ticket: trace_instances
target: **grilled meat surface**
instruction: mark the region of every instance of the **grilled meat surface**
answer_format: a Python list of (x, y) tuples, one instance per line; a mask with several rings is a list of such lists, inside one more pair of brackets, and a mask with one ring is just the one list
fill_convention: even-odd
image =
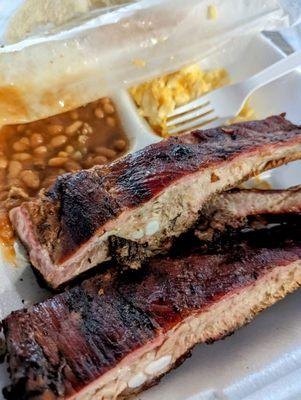
[(224, 337), (252, 319), (259, 312), (297, 288), (301, 283), (301, 228), (283, 226), (253, 233), (241, 234), (221, 251), (217, 250), (204, 254), (196, 249), (189, 249), (169, 257), (153, 259), (146, 268), (119, 273), (112, 269), (86, 280), (80, 285), (30, 308), (14, 312), (4, 320), (3, 325), (7, 343), (8, 359), (12, 385), (4, 391), (6, 398), (13, 400), (92, 399), (107, 400), (127, 397), (158, 381), (160, 377), (182, 361), (196, 343), (209, 342)]
[[(226, 128), (220, 128), (198, 131), (179, 137), (174, 137), (156, 144), (151, 145), (112, 164), (59, 177), (53, 187), (36, 201), (24, 203), (19, 207), (11, 211), (11, 220), (21, 240), (27, 248), (31, 262), (50, 286), (56, 288), (83, 272), (111, 258), (116, 253), (123, 264), (128, 264), (134, 268), (139, 267), (141, 261), (156, 254), (166, 252), (174, 239), (196, 224), (200, 210), (208, 198), (214, 194), (236, 186), (242, 181), (262, 171), (296, 159), (301, 158), (301, 127), (292, 124), (281, 115), (258, 121), (236, 124)], [(124, 240), (136, 246), (137, 252), (130, 252)]]
[(224, 233), (230, 229), (236, 229), (244, 227), (253, 226), (252, 222), (260, 222), (249, 217), (267, 216), (270, 217), (284, 214), (286, 218), (291, 214), (298, 216), (301, 214), (301, 187), (297, 186), (286, 190), (277, 190), (235, 189), (216, 195), (205, 204), (200, 213), (200, 217), (197, 228), (195, 232), (199, 239), (207, 241), (214, 240), (214, 235)]

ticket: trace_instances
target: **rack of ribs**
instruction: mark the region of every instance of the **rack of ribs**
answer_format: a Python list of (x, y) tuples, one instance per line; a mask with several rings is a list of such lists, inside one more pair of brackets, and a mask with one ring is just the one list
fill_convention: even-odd
[(268, 307), (301, 285), (301, 228), (284, 225), (256, 232), (240, 233), (232, 243), (214, 251), (204, 253), (195, 249), (187, 249), (182, 253), (167, 257), (155, 257), (142, 269), (117, 272), (115, 268), (111, 268), (52, 298), (23, 310), (14, 312), (2, 322), (7, 343), (9, 367), (12, 385), (4, 391), (6, 398), (12, 400), (45, 400), (54, 399), (91, 400), (96, 398), (100, 400), (124, 399), (158, 382), (161, 377), (184, 360), (197, 343), (211, 342), (224, 337), (250, 321), (262, 310)]
[(252, 228), (264, 226), (267, 222), (281, 222), (283, 218), (286, 220), (294, 218), (301, 215), (301, 187), (297, 186), (284, 190), (269, 190), (247, 189), (235, 189), (216, 195), (205, 204), (201, 211), (195, 232), (198, 238), (204, 241), (210, 241), (214, 240), (217, 235), (224, 235), (231, 231), (244, 228)]
[(213, 195), (235, 187), (248, 178), (270, 168), (301, 158), (301, 127), (294, 125), (285, 119), (284, 115), (270, 117), (261, 121), (247, 122), (219, 128), (202, 131), (198, 130), (180, 137), (174, 137), (149, 146), (109, 165), (60, 176), (52, 188), (43, 194), (35, 201), (27, 202), (11, 211), (10, 218), (20, 239), (27, 249), (31, 263), (41, 274), (50, 287), (56, 288), (95, 266), (116, 257), (124, 264), (135, 269), (150, 257), (167, 252), (175, 238), (195, 226), (201, 209)]

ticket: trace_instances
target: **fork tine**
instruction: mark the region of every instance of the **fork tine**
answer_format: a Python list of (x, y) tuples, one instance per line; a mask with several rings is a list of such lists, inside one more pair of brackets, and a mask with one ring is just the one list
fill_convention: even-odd
[(185, 132), (192, 129), (192, 128), (203, 127), (203, 126), (212, 122), (218, 119), (218, 117), (215, 113), (211, 113), (206, 115), (205, 117), (208, 115), (208, 118), (197, 119), (192, 121), (187, 122), (189, 123), (179, 125), (174, 128), (168, 130), (168, 134), (172, 135), (178, 133)]
[(167, 122), (167, 127), (171, 126), (171, 127), (187, 121), (192, 120), (198, 117), (200, 118), (201, 117), (209, 113), (210, 112), (214, 111), (212, 106), (210, 103), (206, 103), (205, 105), (200, 108), (197, 108), (179, 116), (179, 117), (169, 119)]
[(184, 113), (193, 109), (202, 106), (200, 105), (204, 105), (210, 101), (210, 97), (208, 95), (204, 95), (204, 96), (175, 109), (175, 110), (168, 115), (168, 118), (174, 117)]

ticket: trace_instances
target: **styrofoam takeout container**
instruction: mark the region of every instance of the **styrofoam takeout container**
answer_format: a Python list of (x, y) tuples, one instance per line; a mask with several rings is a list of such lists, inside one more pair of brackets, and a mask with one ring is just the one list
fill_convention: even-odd
[[(202, 345), (195, 350), (192, 358), (176, 371), (167, 376), (158, 386), (139, 396), (140, 400), (206, 400), (229, 399), (233, 400), (300, 399), (301, 395), (301, 312), (300, 305), (301, 293), (300, 290), (258, 316), (252, 324), (242, 329), (232, 337), (211, 346)], [(301, 123), (301, 72), (297, 71), (259, 90), (252, 98), (252, 105), (258, 118), (263, 118), (272, 114), (286, 112), (289, 119), (295, 123)], [(19, 268), (12, 267), (2, 260), (0, 270), (0, 320), (13, 310), (43, 299), (50, 295), (39, 287), (29, 267)], [(229, 72), (233, 82), (244, 79), (281, 58), (284, 55), (262, 36), (257, 36), (251, 41), (241, 59), (240, 63), (232, 64), (226, 54), (220, 53), (202, 61), (201, 66), (205, 68), (216, 67), (225, 67)], [(130, 151), (134, 151), (159, 140), (150, 127), (138, 114), (135, 105), (125, 89), (111, 94), (131, 144)], [(271, 173), (267, 172), (265, 176), (275, 188), (288, 187), (301, 182), (301, 162), (297, 161), (288, 166), (282, 167)], [(9, 383), (5, 363), (0, 368), (0, 387)]]

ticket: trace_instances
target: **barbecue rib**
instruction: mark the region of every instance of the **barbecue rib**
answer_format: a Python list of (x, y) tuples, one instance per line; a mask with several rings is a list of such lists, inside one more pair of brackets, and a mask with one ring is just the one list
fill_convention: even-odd
[(6, 398), (13, 400), (39, 400), (66, 399), (81, 400), (125, 398), (154, 384), (168, 371), (182, 362), (195, 344), (213, 341), (222, 338), (253, 319), (256, 314), (294, 290), (301, 284), (301, 230), (293, 227), (277, 227), (270, 230), (240, 235), (240, 241), (233, 243), (222, 252), (202, 254), (195, 250), (190, 254), (153, 259), (146, 268), (136, 271), (130, 270), (121, 275), (112, 269), (87, 280), (78, 286), (28, 309), (14, 312), (2, 322), (7, 341), (8, 357), (12, 385), (5, 391)]
[[(265, 120), (238, 124), (229, 127), (198, 131), (179, 137), (174, 137), (150, 146), (109, 165), (59, 177), (53, 187), (36, 201), (24, 203), (19, 207), (11, 211), (10, 217), (19, 237), (28, 250), (30, 259), (33, 265), (42, 275), (48, 284), (55, 288), (94, 266), (107, 260), (116, 252), (122, 259), (123, 264), (130, 263), (132, 267), (137, 267), (140, 261), (156, 254), (165, 252), (170, 246), (173, 238), (178, 236), (196, 224), (200, 210), (208, 198), (214, 194), (236, 186), (242, 181), (260, 172), (293, 160), (301, 158), (301, 127), (293, 125), (282, 116), (273, 116)], [(135, 245), (136, 249), (134, 253), (128, 254), (125, 241)]]
[(209, 241), (214, 239), (214, 235), (225, 232), (228, 228), (233, 229), (237, 229), (248, 225), (250, 217), (255, 216), (268, 215), (274, 215), (285, 214), (286, 219), (289, 214), (301, 214), (301, 187), (297, 186), (286, 190), (274, 190), (236, 189), (216, 195), (205, 204), (201, 211), (198, 226), (195, 232), (199, 239)]

